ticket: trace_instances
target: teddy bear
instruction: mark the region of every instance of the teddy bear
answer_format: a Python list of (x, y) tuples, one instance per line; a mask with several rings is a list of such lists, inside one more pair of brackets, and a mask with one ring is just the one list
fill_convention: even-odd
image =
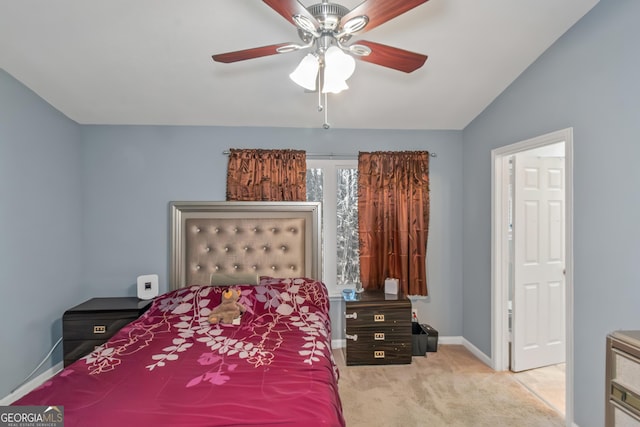
[(229, 289), (222, 292), (221, 303), (212, 310), (208, 317), (208, 321), (213, 324), (223, 323), (224, 324), (231, 324), (233, 320), (240, 317), (247, 309), (241, 304), (237, 302), (242, 294), (240, 290)]

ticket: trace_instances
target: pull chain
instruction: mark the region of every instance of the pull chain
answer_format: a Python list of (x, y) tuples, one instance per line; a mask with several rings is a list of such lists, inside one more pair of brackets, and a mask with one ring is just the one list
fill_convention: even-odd
[(317, 105), (318, 112), (324, 112), (324, 121), (323, 125), (322, 125), (324, 129), (329, 129), (330, 127), (328, 120), (328, 94), (324, 92), (324, 103), (322, 97), (322, 93), (321, 89), (324, 83), (323, 78), (323, 65), (321, 65), (317, 77), (318, 107)]
[(324, 119), (323, 128), (325, 129), (329, 129), (330, 127), (328, 119), (328, 95), (326, 92), (324, 95)]

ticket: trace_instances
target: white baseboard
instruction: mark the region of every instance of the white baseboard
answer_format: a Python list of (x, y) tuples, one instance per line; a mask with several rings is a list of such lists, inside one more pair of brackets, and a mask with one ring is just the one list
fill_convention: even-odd
[(488, 366), (493, 369), (493, 364), (492, 359), (485, 354), (467, 340), (461, 337), (462, 345), (481, 361)]
[(41, 373), (41, 374), (24, 384), (17, 389), (6, 396), (0, 400), (0, 406), (8, 405), (22, 397), (59, 372), (63, 369), (63, 362), (59, 362), (59, 363)]
[(438, 337), (438, 345), (442, 344), (453, 345), (462, 345), (463, 343), (463, 338), (460, 336), (444, 336), (442, 337)]

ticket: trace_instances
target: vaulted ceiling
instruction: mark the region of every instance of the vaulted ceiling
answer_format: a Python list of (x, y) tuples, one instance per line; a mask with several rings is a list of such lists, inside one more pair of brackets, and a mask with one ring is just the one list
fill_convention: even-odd
[[(306, 52), (294, 52), (227, 64), (213, 62), (210, 55), (283, 42), (300, 42), (295, 27), (260, 0), (0, 0), (0, 66), (67, 116), (81, 124), (122, 124), (321, 127), (325, 116), (317, 111), (318, 95), (306, 92), (287, 78)], [(410, 74), (359, 61), (347, 91), (328, 97), (328, 118), (332, 128), (405, 129), (463, 129), (539, 56), (599, 1), (591, 0), (431, 0), (351, 41), (364, 39), (428, 55), (425, 66)], [(363, 0), (335, 0), (351, 10)], [(309, 6), (321, 0), (300, 0), (303, 5)]]

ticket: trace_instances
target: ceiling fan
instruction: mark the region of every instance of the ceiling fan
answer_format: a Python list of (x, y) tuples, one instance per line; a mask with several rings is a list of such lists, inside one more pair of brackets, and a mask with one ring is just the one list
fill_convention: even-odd
[[(290, 76), (292, 80), (307, 89), (325, 94), (325, 105), (327, 93), (337, 93), (347, 88), (346, 81), (353, 73), (355, 69), (354, 58), (389, 68), (410, 73), (423, 66), (428, 56), (390, 46), (363, 40), (348, 44), (352, 37), (364, 33), (424, 3), (429, 0), (365, 0), (351, 10), (339, 4), (324, 0), (320, 3), (306, 7), (297, 0), (262, 0), (270, 7), (295, 26), (302, 43), (283, 43), (212, 55), (215, 62), (229, 63), (307, 49), (311, 50)], [(318, 110), (323, 110), (321, 101)], [(329, 128), (326, 119), (324, 127)]]

